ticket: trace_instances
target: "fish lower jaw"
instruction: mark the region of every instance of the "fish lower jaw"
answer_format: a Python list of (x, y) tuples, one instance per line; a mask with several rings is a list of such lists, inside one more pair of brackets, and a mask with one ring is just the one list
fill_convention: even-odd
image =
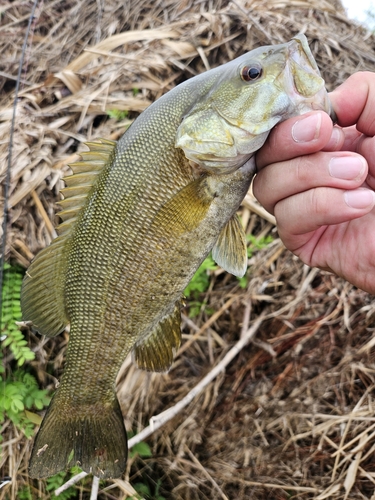
[(198, 155), (191, 158), (189, 158), (189, 164), (194, 165), (194, 169), (196, 173), (207, 173), (215, 175), (227, 175), (233, 173), (249, 160), (253, 153), (247, 154), (238, 154), (233, 157), (216, 157), (213, 155), (204, 155), (203, 157)]
[[(324, 94), (321, 99), (316, 96), (309, 98), (304, 97), (297, 94), (293, 99), (293, 111), (290, 116), (291, 117), (301, 115), (308, 113), (312, 111), (321, 111), (325, 112), (331, 116), (332, 111), (332, 107), (330, 103), (329, 99), (324, 88)], [(290, 117), (286, 117), (286, 119)]]

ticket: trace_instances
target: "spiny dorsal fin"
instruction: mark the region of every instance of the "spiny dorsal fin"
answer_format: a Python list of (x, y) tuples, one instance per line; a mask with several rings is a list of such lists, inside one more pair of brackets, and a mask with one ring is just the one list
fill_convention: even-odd
[(228, 272), (236, 276), (241, 277), (246, 273), (248, 257), (247, 256), (246, 237), (240, 221), (236, 213), (223, 228), (215, 245), (212, 250), (212, 256), (216, 263)]
[(95, 141), (85, 143), (89, 148), (90, 151), (80, 153), (81, 160), (73, 163), (69, 165), (73, 171), (73, 175), (64, 178), (67, 187), (60, 191), (64, 196), (64, 200), (57, 203), (64, 209), (58, 214), (64, 222), (57, 227), (58, 234), (66, 236), (76, 221), (77, 215), (84, 206), (88, 195), (98, 175), (108, 163), (114, 154), (116, 142), (102, 138)]
[(172, 313), (163, 318), (149, 335), (146, 339), (135, 345), (132, 354), (133, 360), (139, 368), (150, 371), (160, 372), (164, 372), (168, 371), (172, 364), (176, 352), (180, 345), (181, 339), (181, 323), (180, 302), (177, 302)]
[(51, 245), (40, 252), (30, 265), (23, 282), (21, 294), (21, 307), (24, 321), (31, 321), (34, 328), (44, 335), (52, 337), (62, 332), (69, 322), (65, 308), (64, 290), (68, 250), (67, 245), (69, 241), (72, 229), (77, 221), (78, 215), (85, 203), (97, 176), (110, 161), (114, 153), (116, 142), (101, 139), (87, 144), (91, 151), (81, 154), (82, 160), (70, 165), (74, 173), (65, 179), (67, 187), (62, 190), (65, 199), (59, 203), (64, 208), (59, 214), (63, 221), (57, 228), (59, 237), (54, 240)]

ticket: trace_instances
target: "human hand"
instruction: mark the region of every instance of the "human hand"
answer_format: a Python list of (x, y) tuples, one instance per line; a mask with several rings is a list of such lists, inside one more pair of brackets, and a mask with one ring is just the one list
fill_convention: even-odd
[(254, 180), (254, 194), (262, 205), (276, 217), (279, 234), (285, 245), (306, 264), (331, 271), (370, 293), (375, 293), (375, 95), (375, 73), (361, 72), (353, 75), (329, 96), (337, 116), (339, 127), (333, 125), (328, 115), (321, 110), (287, 120), (276, 127), (256, 157), (258, 172)]

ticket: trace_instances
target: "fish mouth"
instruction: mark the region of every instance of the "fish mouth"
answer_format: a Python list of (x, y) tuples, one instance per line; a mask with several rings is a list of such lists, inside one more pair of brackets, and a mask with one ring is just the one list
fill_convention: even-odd
[(336, 115), (333, 108), (325, 88), (325, 84), (313, 55), (308, 44), (306, 37), (302, 34), (298, 34), (287, 44), (288, 56), (286, 64), (288, 68), (287, 74), (289, 75), (288, 82), (284, 80), (284, 84), (288, 88), (288, 92), (294, 101), (299, 103), (300, 113), (314, 110), (321, 110), (327, 112), (330, 116), (333, 122), (337, 121)]

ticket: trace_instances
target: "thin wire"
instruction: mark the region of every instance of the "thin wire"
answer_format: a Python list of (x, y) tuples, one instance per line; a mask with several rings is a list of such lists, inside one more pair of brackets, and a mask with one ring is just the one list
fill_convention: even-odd
[(22, 70), (23, 66), (29, 34), (34, 18), (35, 11), (39, 0), (35, 0), (31, 11), (22, 49), (16, 84), (12, 118), (11, 124), (8, 150), (9, 154), (4, 188), (4, 205), (3, 228), (3, 235), (1, 247), (0, 264), (0, 332), (2, 319), (1, 315), (2, 309), (2, 292), (4, 273), (7, 230), (9, 206), (8, 205), (8, 201), (10, 186), (11, 173), (13, 138), (15, 126), (16, 110), (17, 106), (19, 89), (21, 81)]

